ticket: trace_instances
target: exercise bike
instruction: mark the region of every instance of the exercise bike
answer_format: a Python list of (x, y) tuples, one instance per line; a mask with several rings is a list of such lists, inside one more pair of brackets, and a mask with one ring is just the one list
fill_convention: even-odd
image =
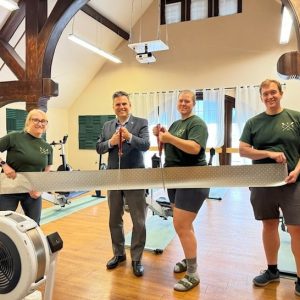
[[(163, 196), (159, 197), (158, 199), (154, 200), (154, 194), (153, 189), (150, 189), (150, 193), (148, 189), (146, 195), (146, 203), (148, 204), (148, 208), (151, 210), (153, 215), (157, 215), (162, 218), (166, 220), (167, 220), (168, 217), (173, 217), (173, 211), (170, 202)], [(160, 168), (161, 166), (161, 157), (154, 154), (151, 159), (152, 161), (152, 168)]]
[[(61, 192), (49, 193), (45, 192), (43, 193), (42, 194), (42, 198), (45, 200), (61, 207), (65, 207), (66, 204), (70, 204), (71, 202), (67, 199), (70, 194), (70, 192)], [(72, 171), (72, 167), (67, 163), (64, 145), (66, 144), (68, 137), (68, 135), (64, 135), (62, 140), (58, 140), (60, 141), (58, 142), (53, 141), (50, 145), (55, 147), (56, 146), (60, 146), (60, 152), (61, 150), (60, 156), (62, 160), (62, 164), (57, 168), (57, 171)]]
[(57, 169), (57, 171), (72, 171), (72, 167), (68, 164), (67, 165), (65, 151), (64, 145), (66, 144), (68, 137), (68, 135), (64, 135), (62, 140), (58, 140), (60, 141), (58, 142), (53, 141), (53, 142), (49, 144), (54, 147), (59, 145), (60, 147), (61, 153), (60, 155), (62, 159), (62, 163)]

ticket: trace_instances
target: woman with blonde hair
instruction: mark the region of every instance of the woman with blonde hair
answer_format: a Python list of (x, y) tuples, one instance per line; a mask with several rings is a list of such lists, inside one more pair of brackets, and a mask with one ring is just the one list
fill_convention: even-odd
[[(157, 127), (153, 129), (154, 136), (158, 136), (160, 142), (164, 143), (165, 151), (165, 162), (164, 167), (207, 166), (205, 152), (208, 135), (208, 131), (207, 126), (202, 119), (192, 113), (195, 105), (195, 94), (189, 90), (185, 90), (180, 92), (177, 103), (177, 109), (182, 118), (173, 123), (168, 130), (164, 129), (159, 132)], [(185, 276), (174, 285), (175, 291), (185, 292), (197, 286), (200, 282), (199, 275), (197, 269), (197, 242), (193, 227), (193, 223), (203, 203), (208, 196), (209, 192), (209, 188), (177, 188), (168, 190), (168, 196), (173, 209), (173, 224), (182, 246), (185, 258), (181, 261), (176, 263), (174, 269), (174, 273), (181, 273), (186, 272)]]
[[(8, 178), (15, 179), (17, 175), (17, 172), (38, 172), (49, 171), (52, 164), (53, 157), (52, 148), (41, 136), (46, 132), (48, 121), (46, 113), (38, 109), (33, 109), (28, 113), (23, 131), (14, 131), (0, 138), (0, 152), (4, 152), (7, 151), (6, 162), (0, 156), (0, 164), (3, 173), (5, 173)], [(27, 193), (7, 194), (0, 195), (0, 210), (10, 210), (15, 211), (20, 203), (25, 214), (39, 224), (40, 220), (42, 205), (41, 193), (37, 191), (31, 191)]]

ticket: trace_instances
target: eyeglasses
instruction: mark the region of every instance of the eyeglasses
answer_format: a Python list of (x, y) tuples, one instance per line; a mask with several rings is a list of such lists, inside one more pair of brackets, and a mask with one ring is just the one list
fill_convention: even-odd
[(37, 118), (33, 118), (31, 119), (35, 125), (38, 125), (40, 123), (44, 126), (48, 124), (48, 121), (44, 119), (41, 120)]

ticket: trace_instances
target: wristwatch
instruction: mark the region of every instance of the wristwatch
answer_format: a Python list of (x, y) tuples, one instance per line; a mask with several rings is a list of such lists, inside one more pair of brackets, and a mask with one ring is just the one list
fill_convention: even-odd
[(2, 167), (7, 163), (3, 160), (0, 161), (0, 166)]

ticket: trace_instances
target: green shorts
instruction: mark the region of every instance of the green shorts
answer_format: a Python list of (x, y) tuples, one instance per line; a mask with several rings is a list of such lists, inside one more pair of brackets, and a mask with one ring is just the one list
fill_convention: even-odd
[(257, 220), (278, 219), (280, 215), (279, 207), (281, 210), (284, 218), (287, 225), (300, 225), (300, 181), (295, 183), (277, 187), (250, 187), (251, 194), (250, 198), (253, 208), (255, 217)]

